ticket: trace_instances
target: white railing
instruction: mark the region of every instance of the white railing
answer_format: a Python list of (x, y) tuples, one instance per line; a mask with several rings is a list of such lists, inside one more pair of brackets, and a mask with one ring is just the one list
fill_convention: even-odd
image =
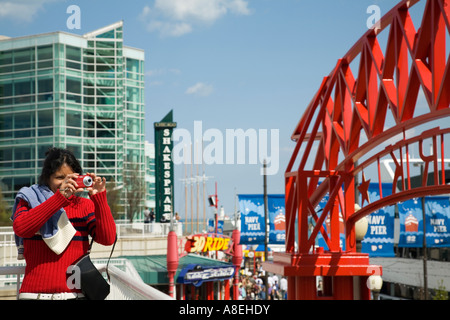
[[(146, 284), (140, 278), (132, 277), (115, 266), (109, 265), (108, 267), (108, 271), (110, 278), (110, 293), (106, 299), (107, 300), (173, 300), (173, 298)], [(106, 265), (101, 265), (98, 269), (102, 272), (106, 270)]]
[(19, 265), (17, 266), (8, 266), (0, 267), (0, 275), (2, 280), (4, 281), (3, 284), (7, 284), (10, 286), (14, 286), (15, 284), (16, 290), (16, 297), (18, 297), (20, 287), (21, 279), (22, 279), (25, 272), (25, 265)]
[(15, 236), (12, 227), (0, 227), (0, 265), (2, 265), (7, 261), (13, 261), (14, 256), (14, 260), (17, 255), (17, 249), (15, 241)]
[[(118, 238), (123, 237), (136, 237), (143, 238), (141, 237), (163, 236), (167, 236), (170, 230), (171, 224), (169, 223), (157, 223), (155, 222), (151, 223), (137, 222), (129, 223), (119, 221), (121, 222), (116, 222), (116, 229)], [(0, 227), (0, 246), (6, 244), (10, 245), (15, 245), (15, 239), (13, 230), (12, 226), (8, 227)], [(174, 230), (178, 236), (183, 236), (183, 223), (179, 222), (175, 222), (173, 225)]]
[[(131, 223), (116, 223), (116, 227), (117, 233), (118, 238), (135, 238), (154, 237), (167, 236), (169, 232), (171, 227), (170, 223), (154, 223), (135, 222)], [(178, 236), (183, 236), (183, 224), (178, 222), (173, 224), (175, 231)]]

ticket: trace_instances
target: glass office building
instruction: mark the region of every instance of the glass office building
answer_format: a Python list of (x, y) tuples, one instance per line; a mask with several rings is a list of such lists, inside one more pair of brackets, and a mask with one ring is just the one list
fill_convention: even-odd
[(145, 206), (149, 208), (155, 208), (156, 202), (156, 182), (155, 175), (156, 177), (155, 166), (155, 148), (154, 144), (146, 141), (145, 144), (145, 154), (146, 160), (145, 162), (146, 172), (145, 176), (146, 192)]
[(122, 218), (132, 211), (143, 211), (144, 200), (140, 203), (129, 201), (135, 193), (130, 182), (140, 178), (144, 181), (145, 169), (144, 110), (144, 50), (123, 46), (123, 23), (119, 22), (81, 36), (63, 32), (59, 32), (14, 38), (0, 37), (0, 186), (6, 200), (11, 203), (17, 191), (23, 186), (29, 186), (37, 181), (47, 149), (52, 146), (70, 148), (80, 161), (85, 172), (94, 172), (114, 182), (120, 193), (118, 211)]

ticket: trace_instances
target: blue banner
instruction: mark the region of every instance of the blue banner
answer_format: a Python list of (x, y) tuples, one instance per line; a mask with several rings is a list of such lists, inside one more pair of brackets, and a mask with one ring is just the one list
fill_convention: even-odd
[[(208, 222), (208, 233), (216, 233), (215, 224), (215, 220), (213, 219), (209, 219)], [(224, 221), (222, 220), (218, 220), (217, 223), (217, 234), (223, 234), (223, 229)]]
[[(426, 243), (427, 247), (450, 247), (450, 233), (448, 232), (450, 215), (449, 205), (450, 201), (448, 196), (431, 196), (425, 198), (425, 213)], [(422, 198), (414, 198), (398, 204), (399, 211), (400, 227), (399, 247), (423, 247), (423, 223)]]
[[(241, 218), (241, 236), (240, 243), (252, 245), (255, 244), (264, 244), (265, 233), (264, 212), (264, 196), (260, 194), (261, 195), (239, 195), (238, 194)], [(271, 195), (268, 195), (269, 238), (267, 243), (271, 244), (285, 244), (285, 199), (284, 195)]]
[[(394, 256), (394, 226), (395, 208), (391, 206), (380, 209), (367, 216), (368, 222), (368, 230), (364, 239), (362, 242), (362, 252), (367, 253), (371, 256), (388, 257)], [(378, 182), (369, 185), (369, 201), (372, 202), (380, 199), (379, 188)], [(340, 213), (340, 245), (343, 250), (345, 250), (345, 231), (342, 217)], [(326, 194), (316, 207), (316, 211), (320, 217), (320, 214), (328, 200), (328, 194)], [(392, 184), (382, 184), (382, 191), (384, 196), (390, 195), (392, 190)], [(320, 232), (317, 238), (318, 238), (317, 245), (323, 248), (328, 251), (328, 247)], [(324, 223), (324, 229), (329, 233), (329, 219), (328, 217)]]
[[(394, 248), (394, 230), (395, 206), (388, 206), (374, 212), (367, 216), (368, 222), (368, 229), (363, 241), (362, 242), (362, 252), (367, 253), (372, 257), (395, 257)], [(371, 203), (380, 199), (379, 184), (377, 183), (371, 183), (368, 190), (369, 196), (369, 200)], [(382, 192), (384, 198), (392, 193), (392, 183), (382, 183)]]
[(268, 210), (270, 230), (269, 233), (269, 244), (285, 244), (285, 196), (272, 194), (273, 195), (268, 195)]
[[(340, 212), (339, 213), (340, 236), (340, 247), (345, 251), (345, 232), (343, 218)], [(321, 200), (316, 207), (316, 212), (319, 218), (320, 217), (324, 208), (327, 203), (329, 198), (328, 192)], [(324, 250), (329, 250), (328, 246), (325, 241), (323, 237), (321, 232), (319, 232), (317, 238), (317, 245), (324, 248)], [(324, 229), (327, 233), (330, 237), (330, 220), (328, 215), (323, 224)], [(309, 220), (312, 225), (316, 225), (314, 219), (310, 216)]]
[(450, 247), (450, 235), (449, 231), (450, 223), (450, 207), (449, 209), (450, 200), (448, 196), (436, 196), (434, 197), (426, 197), (425, 203), (426, 211), (427, 226), (426, 227), (427, 247)]

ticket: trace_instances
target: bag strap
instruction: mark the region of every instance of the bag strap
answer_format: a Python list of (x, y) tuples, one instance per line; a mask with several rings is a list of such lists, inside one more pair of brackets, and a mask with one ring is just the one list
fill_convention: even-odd
[[(108, 270), (109, 263), (112, 256), (113, 252), (114, 251), (117, 240), (117, 234), (116, 234), (114, 243), (113, 244), (111, 252), (106, 265), (106, 272), (109, 282), (110, 280), (110, 278)], [(90, 253), (92, 246), (95, 237), (92, 237), (91, 240), (87, 254), (91, 254)]]
[(110, 278), (108, 270), (109, 263), (112, 256), (113, 252), (114, 251), (117, 240), (117, 235), (116, 233), (114, 244), (113, 244), (111, 252), (107, 262), (106, 268), (106, 272), (108, 279), (109, 282), (110, 280)]
[(89, 247), (87, 251), (87, 254), (91, 254), (90, 253), (94, 240), (95, 237), (93, 237), (92, 236), (91, 241), (89, 245)]

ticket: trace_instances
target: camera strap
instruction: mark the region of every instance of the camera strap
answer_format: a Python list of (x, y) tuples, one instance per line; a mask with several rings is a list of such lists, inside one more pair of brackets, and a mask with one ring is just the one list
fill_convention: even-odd
[[(113, 243), (110, 255), (107, 262), (106, 267), (106, 272), (108, 279), (109, 282), (110, 280), (110, 278), (108, 270), (109, 263), (112, 256), (113, 252), (114, 251), (117, 240), (117, 234), (116, 234), (114, 243)], [(91, 255), (90, 254), (91, 250), (94, 240), (95, 237), (92, 237), (87, 254)]]

